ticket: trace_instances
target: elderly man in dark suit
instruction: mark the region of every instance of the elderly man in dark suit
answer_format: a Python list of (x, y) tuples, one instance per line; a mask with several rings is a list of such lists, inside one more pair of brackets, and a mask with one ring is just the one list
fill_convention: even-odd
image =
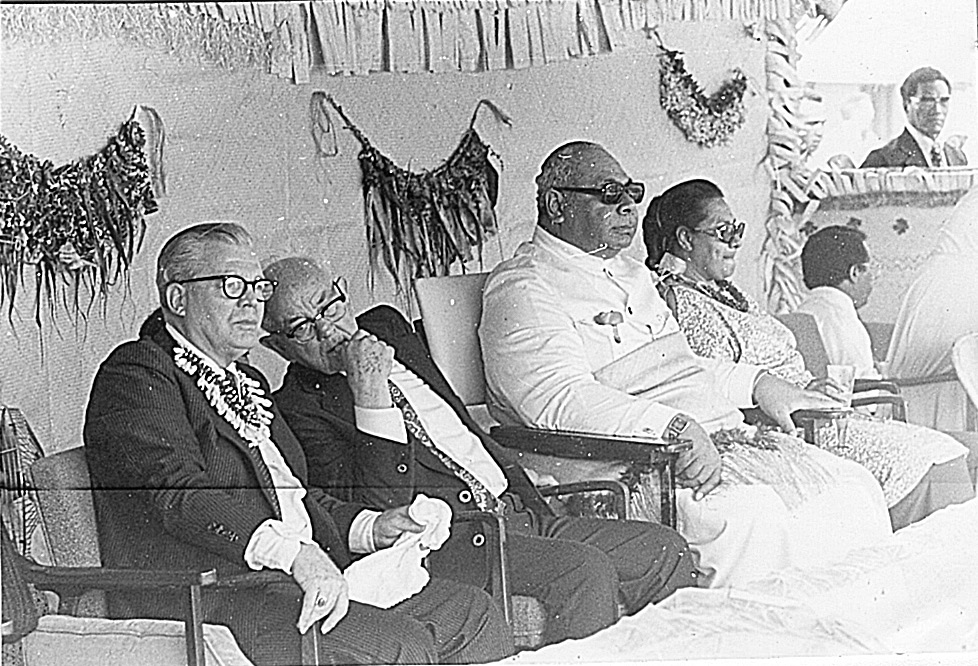
[[(334, 498), (307, 483), (307, 464), (300, 446), (273, 403), (266, 398), (269, 388), (265, 378), (241, 359), (258, 341), (264, 306), (276, 286), (263, 275), (246, 230), (236, 223), (205, 223), (181, 231), (167, 242), (158, 259), (157, 283), (162, 307), (144, 323), (138, 340), (122, 344), (104, 361), (94, 381), (84, 429), (102, 553), (106, 565), (133, 568), (212, 569), (231, 575), (264, 568), (284, 570), (298, 583), (204, 593), (205, 621), (228, 625), (244, 653), (257, 664), (298, 664), (300, 635), (322, 619), (321, 657), (328, 663), (464, 663), (497, 660), (512, 652), (512, 636), (495, 604), (481, 589), (435, 578), (419, 593), (385, 610), (350, 601), (343, 571), (353, 555), (389, 547), (402, 533), (422, 531), (402, 505), (380, 512)], [(113, 614), (124, 617), (177, 617), (182, 603), (177, 595), (117, 595), (109, 599)]]
[(912, 72), (903, 83), (900, 90), (904, 109), (907, 117), (907, 126), (904, 132), (881, 148), (871, 151), (860, 168), (879, 167), (901, 168), (909, 166), (928, 167), (967, 166), (967, 158), (959, 147), (939, 139), (945, 122), (950, 102), (951, 84), (940, 71), (930, 67), (923, 67)]
[[(275, 399), (307, 454), (311, 484), (372, 505), (391, 507), (410, 501), (418, 492), (446, 500), (456, 511), (477, 509), (503, 511), (508, 529), (507, 554), (513, 592), (541, 599), (548, 616), (544, 638), (548, 642), (585, 636), (616, 621), (618, 596), (628, 614), (696, 582), (686, 542), (675, 531), (655, 523), (555, 517), (514, 457), (477, 426), (436, 366), (406, 320), (395, 309), (380, 305), (355, 319), (343, 280), (334, 280), (311, 259), (289, 258), (268, 266), (266, 271), (279, 285), (265, 312), (264, 328), (273, 333), (261, 342), (292, 362)], [(462, 535), (453, 535), (446, 550), (467, 541)], [(472, 567), (471, 557), (457, 568)]]

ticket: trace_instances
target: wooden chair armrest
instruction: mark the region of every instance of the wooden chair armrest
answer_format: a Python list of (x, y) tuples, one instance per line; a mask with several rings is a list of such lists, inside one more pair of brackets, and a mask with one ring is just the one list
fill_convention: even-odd
[(859, 379), (854, 380), (854, 391), (855, 393), (873, 390), (883, 391), (894, 394), (900, 394), (900, 388), (893, 380)]
[(939, 374), (913, 378), (887, 377), (883, 381), (891, 382), (900, 387), (911, 387), (939, 383), (958, 381), (958, 377), (953, 370), (948, 372)]
[(53, 591), (60, 594), (66, 593), (70, 596), (80, 590), (94, 589), (105, 590), (136, 589), (155, 589), (213, 585), (217, 580), (216, 570), (197, 571), (189, 570), (162, 570), (116, 569), (97, 567), (62, 567), (41, 565), (27, 562), (25, 573), (30, 582), (40, 589)]
[(618, 517), (623, 518), (627, 517), (630, 504), (630, 490), (623, 482), (614, 480), (597, 480), (563, 484), (537, 488), (541, 495), (545, 497), (585, 493), (599, 491), (608, 491), (613, 494), (615, 502), (615, 510)]
[(892, 407), (892, 419), (898, 421), (906, 422), (906, 403), (904, 398), (900, 395), (879, 395), (875, 396), (860, 398), (855, 398), (850, 402), (853, 408), (881, 404), (890, 404)]
[(497, 426), (491, 429), (491, 436), (503, 446), (520, 451), (565, 458), (597, 460), (619, 460), (627, 462), (674, 462), (682, 452), (691, 448), (692, 442), (684, 439), (669, 441), (652, 437), (644, 438), (606, 435), (602, 434), (562, 430), (553, 430), (520, 426)]
[[(184, 619), (187, 661), (188, 666), (204, 666), (203, 611), (200, 588), (214, 585), (217, 581), (216, 571), (118, 569), (98, 567), (60, 567), (40, 565), (23, 558), (21, 562), (25, 578), (39, 589), (53, 591), (63, 598), (77, 597), (81, 592), (91, 589), (109, 590), (182, 588), (187, 595), (186, 606), (186, 615)], [(318, 659), (310, 664), (318, 666)]]

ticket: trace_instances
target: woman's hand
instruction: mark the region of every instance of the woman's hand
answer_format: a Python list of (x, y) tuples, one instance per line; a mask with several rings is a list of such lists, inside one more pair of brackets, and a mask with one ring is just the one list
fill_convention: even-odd
[(835, 409), (839, 408), (839, 402), (827, 396), (817, 392), (799, 388), (795, 385), (766, 373), (762, 373), (758, 378), (754, 388), (754, 399), (763, 412), (774, 419), (785, 432), (792, 433), (796, 430), (791, 415), (794, 411), (804, 409)]
[(832, 397), (844, 393), (845, 389), (839, 384), (830, 378), (815, 378), (806, 386), (806, 390), (818, 392)]

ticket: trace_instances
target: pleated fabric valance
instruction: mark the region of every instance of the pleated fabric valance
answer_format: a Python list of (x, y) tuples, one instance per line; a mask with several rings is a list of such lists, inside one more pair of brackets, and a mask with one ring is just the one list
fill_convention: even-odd
[(178, 53), (196, 50), (198, 55), (227, 66), (261, 63), (280, 76), (305, 84), (316, 67), (330, 74), (366, 74), (372, 72), (471, 72), (523, 68), (609, 52), (646, 37), (652, 26), (667, 21), (738, 20), (750, 22), (787, 17), (799, 11), (815, 11), (815, 0), (335, 0), (273, 3), (257, 2), (9, 6), (0, 7), (4, 39), (63, 39), (83, 36), (126, 37), (150, 46), (160, 46)]

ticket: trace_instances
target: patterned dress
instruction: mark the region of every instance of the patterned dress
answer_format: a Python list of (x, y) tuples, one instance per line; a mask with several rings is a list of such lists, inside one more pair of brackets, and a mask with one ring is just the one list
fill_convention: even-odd
[[(764, 313), (750, 296), (744, 294), (748, 307), (746, 313), (722, 303), (683, 282), (670, 279), (676, 299), (676, 315), (692, 350), (700, 356), (726, 359), (763, 366), (777, 376), (804, 388), (814, 376), (807, 371), (792, 332), (774, 317)], [(967, 450), (948, 435), (923, 427), (861, 414), (848, 418), (844, 439), (826, 448), (832, 453), (859, 463), (872, 472), (881, 485), (888, 507), (893, 507), (917, 485), (932, 466), (966, 455)]]

